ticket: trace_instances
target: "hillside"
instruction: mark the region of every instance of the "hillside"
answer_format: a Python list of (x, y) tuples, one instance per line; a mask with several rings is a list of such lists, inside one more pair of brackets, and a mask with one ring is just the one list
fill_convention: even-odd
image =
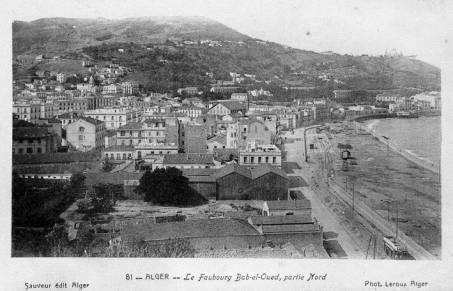
[[(134, 72), (129, 76), (138, 78), (145, 87), (156, 89), (172, 89), (182, 86), (200, 84), (207, 84), (211, 81), (206, 76), (206, 72), (214, 72), (216, 79), (228, 78), (228, 72), (233, 72), (254, 74), (261, 80), (270, 80), (280, 85), (295, 86), (328, 86), (337, 88), (376, 89), (386, 89), (412, 87), (433, 90), (440, 89), (440, 70), (432, 65), (405, 56), (356, 56), (333, 54), (323, 54), (291, 48), (274, 43), (257, 40), (244, 35), (216, 21), (199, 17), (152, 17), (116, 20), (100, 19), (71, 19), (59, 18), (41, 19), (30, 22), (14, 21), (13, 26), (13, 55), (28, 53), (71, 54), (80, 57), (88, 56), (99, 61), (113, 61), (131, 68)], [(199, 40), (212, 40), (219, 41), (219, 45), (207, 45)], [(195, 43), (183, 44), (183, 40), (190, 40)], [(125, 49), (125, 53), (118, 53), (119, 48)]]
[(59, 53), (88, 46), (97, 45), (103, 43), (128, 42), (140, 43), (163, 42), (170, 38), (199, 40), (203, 39), (226, 40), (238, 41), (248, 39), (248, 37), (233, 30), (217, 22), (201, 17), (151, 17), (147, 18), (131, 18), (119, 20), (112, 20), (100, 18), (96, 19), (81, 19), (53, 18), (39, 19), (31, 22), (13, 21), (13, 53), (18, 54), (32, 52), (42, 52)]

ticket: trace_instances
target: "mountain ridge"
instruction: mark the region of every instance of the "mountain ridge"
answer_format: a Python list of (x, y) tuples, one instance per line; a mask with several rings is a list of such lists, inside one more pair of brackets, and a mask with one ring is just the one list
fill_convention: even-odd
[[(42, 18), (30, 22), (14, 21), (12, 25), (13, 33), (13, 55), (24, 54), (65, 54), (80, 51), (95, 53), (97, 59), (105, 59), (102, 52), (111, 57), (118, 58), (126, 65), (130, 64), (153, 78), (147, 70), (161, 71), (170, 69), (169, 76), (179, 75), (180, 63), (184, 63), (184, 72), (196, 71), (200, 74), (207, 71), (220, 70), (223, 75), (229, 70), (241, 72), (254, 73), (268, 79), (277, 78), (288, 84), (298, 86), (308, 83), (318, 84), (317, 78), (324, 75), (343, 84), (347, 87), (365, 89), (411, 87), (430, 89), (440, 89), (440, 69), (423, 61), (403, 56), (370, 56), (366, 55), (356, 56), (331, 53), (321, 53), (294, 48), (272, 42), (259, 40), (241, 33), (217, 21), (205, 17), (193, 16), (150, 17), (116, 19), (96, 18)], [(170, 40), (191, 40), (197, 43), (189, 46), (173, 45), (169, 51), (153, 52), (143, 52), (133, 46), (130, 51), (131, 56), (120, 56), (104, 46), (115, 47), (119, 44), (164, 44)], [(208, 47), (202, 45), (198, 42), (206, 39), (225, 42), (220, 46)], [(169, 65), (155, 63), (167, 57), (177, 62)]]

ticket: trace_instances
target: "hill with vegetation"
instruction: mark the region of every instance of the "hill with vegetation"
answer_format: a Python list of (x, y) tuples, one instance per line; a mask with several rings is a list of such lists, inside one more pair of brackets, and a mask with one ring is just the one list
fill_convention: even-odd
[[(74, 58), (90, 58), (96, 61), (111, 61), (130, 68), (133, 72), (127, 77), (138, 80), (144, 87), (153, 90), (168, 90), (190, 85), (207, 86), (217, 79), (229, 80), (229, 72), (254, 74), (258, 80), (267, 81), (263, 86), (311, 87), (309, 86), (343, 89), (358, 89), (371, 90), (376, 89), (419, 88), (425, 90), (440, 90), (440, 72), (439, 68), (413, 58), (400, 55), (390, 56), (356, 56), (331, 53), (319, 53), (292, 48), (275, 43), (263, 41), (246, 36), (216, 21), (199, 17), (152, 17), (144, 18), (116, 20), (100, 19), (69, 19), (61, 18), (41, 19), (30, 22), (14, 21), (13, 26), (13, 50), (15, 57), (19, 54), (56, 54), (70, 56)], [(212, 79), (207, 72), (215, 75)]]

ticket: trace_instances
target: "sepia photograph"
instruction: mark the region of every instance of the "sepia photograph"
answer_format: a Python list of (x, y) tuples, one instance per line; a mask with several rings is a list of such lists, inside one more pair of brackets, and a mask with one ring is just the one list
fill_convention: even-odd
[(442, 110), (441, 73), (443, 33), (434, 26), (443, 15), (442, 1), (362, 1), (324, 1), (324, 6), (311, 1), (268, 1), (263, 9), (257, 1), (245, 1), (239, 8), (237, 1), (205, 1), (183, 2), (134, 1), (131, 6), (103, 1), (74, 1), (64, 4), (55, 1), (19, 2), (12, 14), (12, 116), (11, 205), (11, 257), (268, 258), (277, 259), (442, 260), (441, 165), (441, 114)]

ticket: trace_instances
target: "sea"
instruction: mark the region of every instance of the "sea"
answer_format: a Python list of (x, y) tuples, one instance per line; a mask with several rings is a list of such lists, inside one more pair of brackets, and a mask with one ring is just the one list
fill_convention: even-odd
[(398, 148), (413, 156), (430, 164), (434, 164), (437, 169), (439, 167), (441, 158), (441, 116), (435, 117), (403, 118), (381, 119), (367, 121), (365, 125), (380, 135), (387, 136), (394, 145)]

